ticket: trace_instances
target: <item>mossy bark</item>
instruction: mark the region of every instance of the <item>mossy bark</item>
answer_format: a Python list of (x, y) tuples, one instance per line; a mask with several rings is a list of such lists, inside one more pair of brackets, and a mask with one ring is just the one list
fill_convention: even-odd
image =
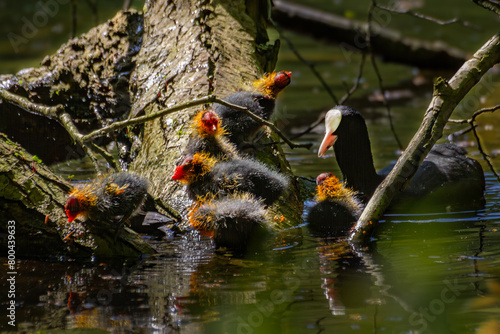
[[(258, 28), (252, 17), (256, 17), (255, 10), (246, 6), (244, 1), (219, 0), (217, 1), (147, 2), (144, 8), (144, 38), (142, 48), (136, 57), (136, 69), (132, 75), (137, 92), (133, 101), (132, 116), (142, 113), (149, 114), (165, 107), (195, 99), (213, 93), (220, 97), (224, 97), (232, 93), (246, 83), (253, 81), (265, 72), (273, 69), (275, 65), (278, 43), (262, 35), (263, 30)], [(181, 212), (189, 205), (183, 186), (169, 180), (186, 144), (189, 136), (191, 119), (199, 108), (192, 108), (171, 114), (163, 118), (147, 123), (145, 127), (141, 149), (131, 168), (151, 181), (153, 194), (163, 198)], [(300, 217), (301, 207), (294, 181), (285, 203), (276, 210), (285, 216), (287, 222), (296, 223)], [(258, 155), (260, 159), (291, 175), (290, 168), (279, 145), (270, 145)], [(259, 14), (261, 19), (266, 17), (268, 10), (262, 10)], [(266, 134), (263, 142), (269, 142), (272, 135)], [(267, 4), (267, 1), (254, 1), (253, 3)]]
[[(112, 234), (101, 233), (78, 221), (68, 223), (64, 208), (71, 185), (66, 181), (54, 174), (37, 158), (28, 153), (18, 144), (11, 141), (4, 135), (0, 133), (0, 215), (3, 220), (0, 226), (0, 232), (6, 236), (8, 232), (7, 226), (14, 225), (15, 247), (16, 257), (44, 257), (55, 258), (61, 256), (68, 256), (78, 258), (88, 258), (92, 255), (101, 257), (120, 256), (137, 256), (143, 254), (151, 254), (156, 253), (142, 238), (128, 228), (119, 233), (115, 241)], [(1, 238), (0, 245), (1, 249), (7, 249), (8, 238)], [(8, 221), (16, 222), (8, 224)]]
[[(274, 68), (280, 41), (267, 37), (268, 1), (187, 0), (183, 1), (146, 1), (142, 14), (134, 11), (120, 12), (112, 19), (63, 45), (55, 54), (45, 57), (40, 67), (22, 70), (15, 75), (0, 75), (1, 88), (46, 108), (62, 109), (71, 117), (80, 133), (84, 134), (113, 122), (143, 114), (149, 114), (164, 108), (214, 93), (219, 97), (226, 96)], [(84, 242), (91, 242), (92, 236), (69, 247), (62, 238), (69, 233), (63, 209), (69, 185), (55, 176), (45, 167), (40, 167), (51, 178), (41, 178), (41, 173), (29, 172), (28, 163), (16, 164), (6, 155), (2, 161), (6, 174), (2, 176), (4, 184), (0, 194), (4, 216), (19, 223), (19, 229), (25, 237), (18, 240), (25, 245), (36, 243), (46, 255), (101, 253), (107, 255), (125, 255), (152, 252), (150, 248), (136, 240), (123, 240), (133, 234), (127, 231), (120, 235), (122, 246), (113, 245), (111, 238), (94, 235), (92, 240), (101, 246), (97, 248)], [(190, 108), (141, 125), (118, 131), (108, 136), (97, 138), (94, 143), (102, 146), (114, 140), (131, 164), (130, 169), (150, 179), (152, 194), (183, 211), (189, 206), (184, 189), (178, 184), (169, 180), (187, 142), (191, 117), (200, 108)], [(54, 115), (40, 112), (40, 108), (23, 109), (4, 97), (0, 107), (0, 124), (11, 124), (9, 128), (1, 128), (30, 152), (39, 156), (46, 162), (61, 161), (83, 156), (84, 152), (66, 132)], [(301, 204), (295, 182), (294, 181), (285, 199), (271, 210), (283, 224), (295, 224), (300, 220)], [(259, 158), (291, 176), (291, 170), (279, 145), (268, 144), (259, 153)], [(32, 132), (23, 134), (23, 125), (31, 116)], [(266, 131), (261, 142), (268, 143), (278, 139)], [(36, 186), (31, 190), (31, 185), (17, 180), (19, 174), (31, 182), (36, 178)], [(38, 154), (40, 147), (50, 147), (54, 150)], [(17, 186), (19, 198), (12, 197)], [(30, 203), (29, 196), (38, 198)], [(49, 223), (43, 224), (48, 213)], [(40, 129), (48, 130), (44, 132), (35, 132)]]

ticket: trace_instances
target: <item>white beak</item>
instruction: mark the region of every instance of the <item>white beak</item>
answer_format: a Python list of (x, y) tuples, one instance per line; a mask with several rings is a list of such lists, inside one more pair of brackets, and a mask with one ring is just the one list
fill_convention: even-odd
[(327, 150), (334, 145), (339, 136), (333, 134), (337, 129), (340, 124), (342, 118), (341, 111), (337, 109), (333, 108), (326, 113), (325, 120), (325, 129), (326, 133), (318, 151), (318, 157), (322, 157)]

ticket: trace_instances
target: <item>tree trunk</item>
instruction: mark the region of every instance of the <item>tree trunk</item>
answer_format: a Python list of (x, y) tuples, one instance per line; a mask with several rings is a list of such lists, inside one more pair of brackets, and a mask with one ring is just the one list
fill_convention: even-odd
[[(142, 114), (148, 115), (164, 108), (214, 93), (223, 98), (266, 72), (275, 69), (279, 40), (269, 41), (266, 27), (258, 26), (267, 22), (268, 2), (264, 0), (246, 1), (215, 0), (197, 1), (174, 1), (146, 1), (143, 15), (134, 11), (118, 13), (113, 19), (66, 43), (53, 55), (45, 57), (40, 67), (23, 70), (15, 75), (0, 75), (0, 94), (4, 103), (0, 104), (0, 124), (10, 123), (13, 128), (2, 128), (36, 155), (42, 147), (58, 147), (38, 155), (48, 163), (84, 156), (85, 152), (75, 143), (81, 135), (114, 122)], [(132, 162), (130, 169), (146, 177), (150, 182), (150, 193), (184, 211), (190, 204), (182, 187), (169, 180), (187, 142), (191, 118), (199, 108), (189, 108), (143, 124), (117, 131), (110, 135), (97, 138), (93, 143), (102, 146), (112, 141), (116, 142), (125, 161)], [(16, 206), (19, 213), (15, 219), (31, 228), (28, 221), (20, 218), (24, 213), (38, 222), (45, 217), (46, 207), (57, 208), (52, 218), (56, 224), (62, 224), (64, 216), (62, 208), (69, 186), (62, 182), (57, 190), (57, 199), (42, 191), (41, 207)], [(301, 209), (296, 183), (292, 182), (287, 198), (272, 209), (281, 222), (295, 224), (300, 221)], [(291, 170), (279, 145), (268, 143), (279, 139), (267, 132), (261, 142), (266, 143), (265, 149), (259, 150), (259, 157), (291, 176)], [(111, 239), (103, 239), (98, 249), (104, 252), (111, 251), (118, 255), (129, 254), (128, 250), (116, 250)], [(47, 250), (50, 254), (64, 252), (60, 234), (50, 236), (60, 248)], [(69, 125), (81, 134), (69, 136), (61, 125)], [(6, 198), (2, 205), (6, 212), (16, 205)], [(25, 124), (33, 124), (29, 135), (22, 132)], [(143, 248), (140, 252), (149, 253), (151, 248)], [(42, 228), (43, 234), (53, 232)], [(36, 211), (35, 216), (30, 216), (32, 210)], [(50, 182), (39, 179), (38, 183)]]
[[(136, 67), (132, 76), (133, 80), (132, 85), (138, 87), (133, 104), (131, 115), (135, 116), (143, 112), (147, 115), (165, 107), (188, 101), (213, 93), (220, 97), (224, 97), (232, 93), (244, 83), (253, 81), (264, 72), (274, 69), (277, 54), (278, 42), (261, 35), (265, 30), (257, 28), (249, 13), (255, 17), (256, 11), (245, 6), (245, 2), (228, 0), (199, 2), (194, 1), (168, 2), (147, 2), (145, 7), (144, 38), (141, 50), (136, 57)], [(182, 185), (170, 180), (176, 165), (187, 142), (189, 132), (190, 120), (200, 107), (196, 107), (174, 113), (146, 124), (141, 149), (131, 168), (149, 179), (153, 185), (152, 193), (167, 201), (180, 211), (184, 210), (189, 203)], [(291, 171), (278, 144), (269, 146), (261, 151), (260, 158), (291, 175)], [(294, 181), (286, 203), (279, 211), (295, 224), (300, 218), (301, 203), (298, 198)], [(246, 1), (256, 6), (266, 4), (267, 1)], [(261, 10), (260, 17), (266, 14), (268, 10)], [(257, 45), (256, 40), (262, 41)]]

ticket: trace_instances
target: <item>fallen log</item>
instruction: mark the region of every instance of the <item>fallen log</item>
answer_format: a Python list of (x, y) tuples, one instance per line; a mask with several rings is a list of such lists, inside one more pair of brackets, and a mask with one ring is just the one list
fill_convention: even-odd
[[(45, 122), (52, 122), (65, 137), (60, 143), (61, 159), (69, 159), (88, 154), (95, 161), (90, 152), (106, 157), (109, 167), (129, 169), (150, 180), (150, 193), (184, 214), (191, 204), (181, 186), (169, 181), (188, 139), (191, 118), (201, 108), (210, 107), (206, 105), (183, 109), (159, 118), (100, 135), (89, 142), (83, 140), (87, 134), (116, 122), (142, 115), (149, 116), (167, 108), (214, 94), (223, 98), (274, 68), (280, 40), (269, 40), (266, 28), (256, 26), (267, 22), (268, 1), (191, 1), (146, 1), (143, 14), (133, 11), (118, 13), (114, 18), (65, 44), (55, 54), (45, 57), (40, 67), (23, 70), (14, 75), (0, 75), (0, 88), (2, 99), (0, 106), (0, 119), (14, 115), (36, 115), (38, 128), (45, 128)], [(292, 172), (281, 149), (278, 137), (267, 130), (258, 145), (263, 145), (258, 154), (260, 159), (291, 176)], [(299, 198), (296, 183), (292, 177), (291, 187), (284, 199), (272, 209), (278, 221), (288, 225), (300, 222), (302, 204)], [(13, 128), (11, 134), (24, 142), (36, 141), (50, 147), (55, 137), (34, 134), (23, 136)], [(55, 200), (43, 192), (45, 206), (60, 207), (53, 218), (58, 221), (63, 218), (60, 208), (63, 203), (62, 197)], [(110, 163), (111, 154), (104, 149), (109, 142), (116, 142), (121, 158), (120, 162)], [(114, 251), (116, 255), (125, 254), (124, 250), (115, 251), (110, 239), (105, 239), (98, 249)], [(75, 143), (84, 146), (85, 151), (65, 151)], [(33, 210), (25, 206), (20, 208), (19, 212)], [(35, 147), (30, 145), (30, 153), (37, 154)], [(59, 159), (49, 156), (47, 162)]]
[[(366, 35), (368, 30), (368, 23), (357, 21), (302, 5), (290, 3), (285, 1), (278, 0), (273, 2), (272, 18), (282, 27), (303, 34), (307, 34), (323, 41), (338, 43), (347, 58), (354, 52), (362, 53), (367, 51)], [(388, 62), (393, 62), (424, 68), (458, 69), (468, 58), (466, 52), (440, 41), (427, 41), (404, 36), (398, 31), (377, 24), (370, 39), (372, 51)]]
[[(129, 256), (134, 257), (141, 255), (154, 254), (155, 250), (136, 233), (128, 228), (119, 232), (115, 241), (113, 231), (96, 230), (93, 226), (77, 221), (68, 223), (64, 208), (69, 192), (72, 187), (69, 182), (54, 174), (39, 158), (28, 153), (18, 144), (9, 140), (4, 134), (0, 134), (0, 215), (4, 221), (0, 225), (0, 232), (3, 236), (0, 240), (0, 247), (6, 255), (8, 246), (15, 245), (15, 254), (17, 258), (28, 257), (50, 258), (55, 259), (64, 257), (88, 259), (92, 256), (101, 257)], [(8, 238), (10, 230), (14, 230), (13, 237)], [(8, 230), (8, 226), (16, 227)], [(13, 244), (8, 242), (14, 240)]]

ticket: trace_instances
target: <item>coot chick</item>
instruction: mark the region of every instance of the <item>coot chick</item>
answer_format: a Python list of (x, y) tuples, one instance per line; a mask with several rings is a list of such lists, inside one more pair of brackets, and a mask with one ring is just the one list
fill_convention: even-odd
[(239, 253), (243, 252), (247, 249), (248, 245), (258, 242), (261, 237), (269, 232), (269, 227), (266, 217), (266, 212), (262, 204), (251, 196), (247, 195), (236, 195), (217, 200), (209, 201), (198, 206), (190, 214), (189, 219), (192, 226), (203, 234), (211, 236), (215, 243), (216, 248), (224, 248)]
[[(394, 166), (389, 166), (383, 169), (379, 173), (375, 172), (367, 128), (363, 116), (356, 110), (346, 106), (336, 106), (327, 113), (325, 118), (326, 134), (318, 152), (318, 156), (322, 156), (330, 146), (334, 146), (335, 156), (347, 186), (362, 194), (366, 201), (370, 198), (378, 185), (387, 175)], [(438, 144), (433, 147), (407, 186), (402, 192), (400, 197), (423, 197), (435, 193), (447, 194), (444, 200), (451, 204), (459, 202), (468, 203), (474, 203), (483, 199), (485, 184), (484, 175), (481, 165), (475, 160), (466, 156), (466, 150), (450, 144)]]
[[(269, 120), (274, 111), (275, 105), (275, 100), (279, 92), (283, 90), (290, 82), (291, 78), (291, 72), (282, 71), (277, 73), (273, 72), (254, 82), (254, 87), (255, 91), (240, 90), (223, 99), (226, 102), (240, 106), (245, 107), (258, 116), (266, 120)], [(254, 120), (245, 113), (241, 111), (225, 106), (218, 104), (214, 104), (213, 109), (222, 119), (224, 125), (228, 133), (227, 135), (229, 140), (239, 148), (245, 143), (250, 141), (262, 126), (261, 123)]]
[(115, 230), (119, 229), (128, 218), (133, 215), (143, 202), (144, 202), (148, 187), (148, 182), (144, 179), (136, 175), (128, 173), (116, 173), (108, 176), (103, 179), (97, 180), (82, 186), (75, 187), (70, 194), (66, 204), (65, 209), (69, 223), (78, 217), (85, 217), (98, 225), (94, 226), (107, 229), (114, 228)]
[(363, 210), (363, 204), (356, 196), (356, 192), (346, 187), (331, 173), (322, 173), (316, 178), (317, 188), (317, 192), (316, 197), (317, 203), (312, 206), (308, 213), (307, 218), (310, 230), (323, 236), (346, 236), (360, 216)]
[(213, 110), (202, 110), (194, 117), (193, 121), (192, 132), (187, 145), (184, 155), (193, 155), (196, 153), (206, 153), (220, 160), (230, 160), (239, 158), (236, 148), (227, 138), (225, 129), (221, 126), (221, 122), (218, 115)]
[(210, 197), (221, 198), (237, 192), (243, 192), (252, 194), (258, 199), (262, 200), (266, 205), (270, 205), (276, 201), (284, 192), (288, 187), (288, 179), (276, 171), (271, 170), (261, 163), (251, 159), (242, 159), (227, 161), (219, 161), (203, 153), (197, 153), (192, 156), (186, 157), (176, 168), (172, 180), (180, 181), (186, 183), (189, 197), (194, 200), (208, 196)]

